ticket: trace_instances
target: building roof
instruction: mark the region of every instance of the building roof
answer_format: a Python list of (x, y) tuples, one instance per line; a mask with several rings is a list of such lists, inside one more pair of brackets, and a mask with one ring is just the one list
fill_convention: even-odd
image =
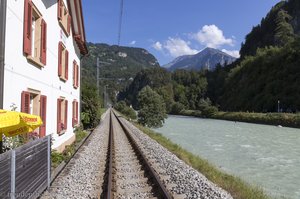
[(82, 1), (80, 0), (69, 0), (67, 1), (68, 3), (69, 10), (72, 20), (72, 28), (73, 36), (80, 50), (80, 52), (83, 56), (84, 55), (88, 54), (88, 49), (86, 43), (86, 38), (85, 31), (83, 14), (82, 5)]

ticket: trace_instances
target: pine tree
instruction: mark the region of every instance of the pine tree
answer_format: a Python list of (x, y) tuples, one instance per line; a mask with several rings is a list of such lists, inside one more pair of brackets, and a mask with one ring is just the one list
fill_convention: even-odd
[(275, 38), (275, 44), (279, 46), (283, 46), (290, 43), (294, 41), (294, 30), (292, 26), (289, 22), (291, 21), (292, 17), (285, 11), (281, 9), (277, 14), (277, 16), (275, 20), (276, 26), (274, 40)]

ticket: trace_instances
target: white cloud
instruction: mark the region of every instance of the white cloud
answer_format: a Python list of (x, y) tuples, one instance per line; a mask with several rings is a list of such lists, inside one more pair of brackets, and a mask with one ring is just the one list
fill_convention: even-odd
[(168, 51), (171, 56), (176, 57), (184, 55), (190, 55), (198, 53), (198, 51), (194, 49), (192, 49), (189, 45), (190, 43), (180, 38), (173, 38), (169, 37), (169, 38), (164, 45), (164, 48)]
[(130, 42), (130, 45), (135, 45), (136, 43), (136, 41), (134, 40)]
[(155, 42), (152, 46), (153, 48), (159, 51), (161, 51), (163, 47), (161, 43), (157, 41), (158, 42)]
[(191, 34), (192, 38), (196, 40), (201, 44), (206, 46), (207, 47), (217, 48), (223, 45), (228, 45), (233, 46), (234, 44), (234, 40), (229, 38), (225, 38), (224, 34), (223, 36), (223, 31), (220, 29), (215, 25), (206, 25), (202, 27), (202, 29), (197, 33), (193, 33)]
[[(213, 25), (207, 25), (203, 26), (199, 32), (193, 33), (188, 34), (188, 38), (183, 40), (180, 36), (170, 37), (166, 40), (162, 42), (158, 41), (148, 40), (152, 43), (151, 47), (161, 52), (165, 55), (169, 55), (173, 57), (176, 57), (184, 55), (192, 55), (201, 52), (197, 49), (208, 47), (219, 49), (224, 46), (234, 46), (235, 42), (235, 37), (227, 38), (224, 36), (223, 31), (216, 26), (217, 25), (211, 24)], [(222, 51), (234, 57), (239, 57), (239, 51), (235, 50), (230, 51), (230, 50), (223, 49)], [(197, 40), (199, 46), (194, 49)], [(193, 48), (191, 43), (193, 42)]]
[(189, 45), (190, 43), (180, 38), (175, 38), (169, 37), (168, 39), (163, 46), (163, 48), (167, 50), (169, 54), (173, 57), (176, 57), (184, 55), (192, 55), (197, 53), (200, 51), (191, 48)]
[(221, 49), (223, 50), (221, 51), (227, 54), (233, 56), (231, 57), (239, 58), (240, 56), (239, 51), (235, 50), (230, 51), (232, 50)]

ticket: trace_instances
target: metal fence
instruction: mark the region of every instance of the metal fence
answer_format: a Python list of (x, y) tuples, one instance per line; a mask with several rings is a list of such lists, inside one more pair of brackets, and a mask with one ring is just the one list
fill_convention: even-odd
[(40, 196), (40, 195), (46, 188), (50, 186), (51, 152), (50, 135), (41, 139), (35, 140), (16, 149), (5, 153), (0, 155), (0, 199), (34, 199)]

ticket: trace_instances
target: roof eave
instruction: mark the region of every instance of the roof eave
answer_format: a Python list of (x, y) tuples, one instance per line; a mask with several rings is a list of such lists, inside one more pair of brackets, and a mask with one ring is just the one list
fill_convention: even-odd
[[(86, 43), (85, 29), (84, 22), (82, 6), (82, 1), (80, 0), (68, 0), (68, 5), (70, 14), (72, 18), (72, 27), (73, 37), (79, 49), (81, 54), (84, 55), (88, 54), (88, 49)], [(75, 30), (74, 25), (77, 21), (78, 31)], [(72, 3), (74, 6), (75, 10), (72, 10)]]

